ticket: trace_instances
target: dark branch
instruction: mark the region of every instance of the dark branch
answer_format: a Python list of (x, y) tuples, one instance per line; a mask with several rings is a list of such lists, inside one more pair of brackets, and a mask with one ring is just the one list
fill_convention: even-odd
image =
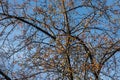
[(77, 9), (83, 7), (88, 7), (93, 8), (99, 10), (101, 10), (95, 6), (91, 5), (80, 5), (78, 6), (77, 6), (66, 11), (67, 12)]
[(104, 65), (104, 63), (108, 61), (114, 54), (115, 56), (115, 52), (116, 54), (119, 50), (120, 52), (120, 48), (117, 49), (111, 52), (107, 53), (108, 54), (110, 55), (106, 58), (105, 56), (103, 60), (102, 58), (101, 64)]
[(16, 19), (28, 24), (42, 32), (50, 37), (55, 40), (57, 38), (46, 31), (42, 29), (34, 24), (28, 21), (23, 19), (23, 18), (11, 15), (2, 13), (0, 13), (0, 15), (8, 16), (8, 17)]
[(4, 74), (0, 68), (0, 74), (7, 80), (11, 80), (9, 76), (8, 77), (5, 73)]

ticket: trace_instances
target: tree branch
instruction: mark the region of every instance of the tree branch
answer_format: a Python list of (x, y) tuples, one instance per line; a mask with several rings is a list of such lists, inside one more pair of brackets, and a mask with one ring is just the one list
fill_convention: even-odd
[(3, 13), (0, 13), (0, 15), (7, 16), (10, 18), (16, 19), (28, 24), (42, 32), (50, 37), (55, 40), (57, 38), (46, 31), (42, 29), (34, 24), (26, 20), (21, 17), (19, 17), (7, 14)]
[(0, 74), (7, 80), (11, 80), (9, 76), (8, 77), (5, 73), (4, 74), (0, 68)]
[(120, 48), (117, 49), (111, 52), (105, 54), (109, 54), (110, 55), (106, 58), (105, 56), (103, 60), (102, 58), (101, 64), (104, 65), (104, 63), (108, 61), (113, 55), (115, 55), (116, 52), (120, 51)]

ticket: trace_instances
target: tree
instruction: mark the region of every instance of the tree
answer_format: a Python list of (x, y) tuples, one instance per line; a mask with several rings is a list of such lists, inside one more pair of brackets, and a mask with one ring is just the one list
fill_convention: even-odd
[(120, 1), (118, 0), (108, 1), (110, 0), (2, 0), (0, 3), (0, 36), (0, 40), (1, 44), (0, 51), (1, 51), (0, 56), (1, 61), (0, 66), (2, 66), (0, 71), (1, 77), (7, 79), (7, 80), (14, 79), (20, 80), (24, 79), (33, 80), (39, 79), (54, 80), (99, 80), (103, 78), (118, 79), (120, 78), (119, 75), (119, 63), (120, 39), (120, 35), (119, 37), (120, 31), (120, 20), (119, 16), (120, 12), (119, 7), (120, 9)]

